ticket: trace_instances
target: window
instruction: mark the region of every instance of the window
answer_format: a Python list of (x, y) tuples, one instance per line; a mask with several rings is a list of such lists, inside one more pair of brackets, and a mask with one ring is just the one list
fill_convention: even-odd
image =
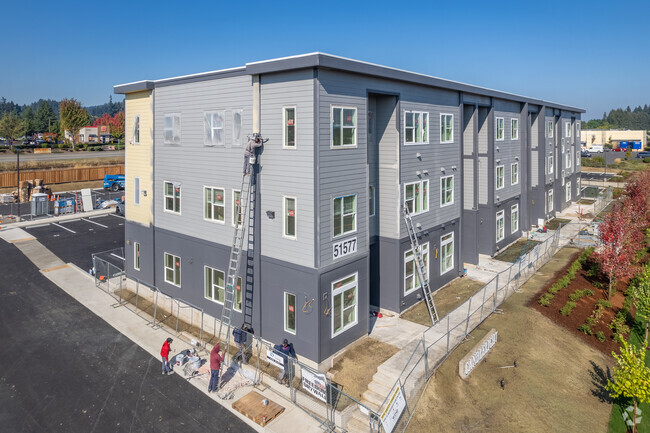
[(284, 197), (283, 208), (283, 228), (284, 226), (283, 236), (292, 239), (296, 239), (296, 199), (291, 197)]
[(285, 300), (284, 305), (285, 318), (284, 323), (284, 330), (289, 333), (296, 334), (296, 314), (295, 310), (296, 304), (296, 296), (293, 294), (284, 291), (284, 296)]
[(293, 149), (296, 145), (296, 136), (295, 132), (296, 126), (296, 107), (284, 107), (283, 112), (283, 148), (289, 148)]
[(441, 275), (442, 275), (450, 271), (454, 268), (454, 233), (452, 232), (441, 237)]
[(234, 227), (236, 223), (239, 227), (242, 223), (242, 205), (244, 205), (240, 203), (240, 197), (241, 193), (237, 190), (233, 190), (232, 195), (232, 209), (233, 207), (232, 216), (232, 224)]
[(357, 145), (356, 138), (357, 133), (356, 129), (357, 119), (357, 109), (352, 107), (332, 107), (332, 147), (352, 147)]
[(553, 138), (553, 122), (554, 121), (550, 120), (546, 122), (546, 136), (549, 138)]
[[(404, 252), (404, 294), (406, 295), (421, 287), (421, 283), (417, 269), (416, 259), (413, 252), (413, 248)], [(423, 275), (428, 281), (429, 275), (429, 243), (420, 244), (420, 252), (424, 264), (424, 268), (422, 271)]]
[(223, 305), (225, 298), (225, 276), (224, 272), (207, 266), (204, 267), (205, 273), (205, 296), (206, 298), (217, 302)]
[(497, 117), (496, 120), (496, 141), (500, 141), (504, 140), (504, 118), (501, 118)]
[(513, 140), (517, 140), (519, 139), (518, 128), (518, 119), (511, 119), (511, 139)]
[(332, 282), (332, 296), (333, 300), (332, 317), (332, 336), (336, 336), (353, 326), (357, 323), (357, 273), (338, 281)]
[(503, 210), (496, 213), (496, 242), (499, 242), (503, 240), (505, 236), (504, 228), (505, 212), (504, 210)]
[(224, 146), (224, 125), (225, 111), (221, 111), (207, 112), (204, 113), (204, 144), (208, 146)]
[(375, 214), (375, 187), (371, 185), (368, 187), (369, 203), (369, 216), (374, 216)]
[(410, 214), (414, 215), (428, 211), (428, 190), (429, 180), (424, 180), (413, 183), (405, 184), (404, 204), (407, 208)]
[(233, 123), (232, 140), (234, 146), (242, 146), (242, 117), (243, 109), (234, 109), (232, 112)]
[(139, 206), (140, 202), (140, 178), (135, 176), (134, 181), (134, 204)]
[(237, 285), (236, 289), (234, 293), (235, 295), (234, 304), (233, 306), (234, 310), (241, 312), (242, 310), (242, 278), (238, 276), (237, 281)]
[(450, 205), (454, 203), (454, 175), (449, 176), (441, 177), (441, 197), (440, 206), (442, 207)]
[(553, 157), (554, 156), (550, 155), (548, 157), (548, 174), (553, 174), (554, 170)]
[(519, 217), (518, 204), (511, 206), (511, 233), (514, 233), (513, 234), (517, 232), (519, 228)]
[(440, 143), (453, 143), (453, 114), (440, 114), (441, 132), (441, 136)]
[(572, 152), (569, 150), (570, 151), (566, 153), (566, 168), (571, 168), (572, 166)]
[(576, 191), (577, 195), (580, 195), (581, 193), (581, 179), (580, 177), (576, 177), (576, 187), (577, 185)]
[(222, 188), (204, 187), (204, 219), (223, 223), (225, 220), (225, 190)]
[(581, 154), (580, 150), (577, 150), (576, 153), (576, 166), (580, 166), (581, 164)]
[(334, 237), (349, 233), (356, 231), (357, 194), (353, 195), (338, 197), (334, 199), (334, 220), (333, 224), (334, 228)]
[(429, 142), (428, 129), (428, 113), (424, 112), (405, 112), (404, 140), (405, 144), (425, 144)]
[(165, 114), (164, 119), (164, 138), (163, 140), (164, 144), (180, 144), (181, 125), (181, 121), (180, 114), (174, 114)]
[(138, 242), (134, 242), (134, 269), (136, 270), (140, 270), (140, 243)]
[(571, 122), (565, 122), (565, 137), (570, 138), (571, 136)]
[(565, 201), (571, 201), (571, 183), (570, 181), (566, 183), (566, 194)]
[(180, 184), (175, 184), (171, 182), (164, 182), (164, 201), (165, 211), (176, 213), (180, 214), (181, 210), (181, 188)]
[(519, 180), (518, 173), (518, 163), (512, 163), (511, 166), (511, 185), (515, 185), (518, 184)]
[(133, 132), (133, 136), (132, 138), (133, 144), (140, 144), (140, 116), (135, 116), (134, 121)]
[(181, 258), (168, 253), (164, 253), (165, 281), (176, 286), (181, 287)]
[(496, 188), (497, 190), (505, 188), (504, 187), (505, 169), (503, 165), (501, 166), (497, 166), (496, 169)]
[(552, 212), (553, 210), (553, 190), (549, 190), (548, 192), (547, 201), (547, 212)]

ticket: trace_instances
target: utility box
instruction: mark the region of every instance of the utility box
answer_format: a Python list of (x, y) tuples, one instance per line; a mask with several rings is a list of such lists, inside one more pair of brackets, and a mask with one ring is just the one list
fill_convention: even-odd
[(43, 193), (32, 194), (31, 201), (31, 214), (34, 216), (40, 216), (48, 214), (48, 206), (49, 202), (48, 199), (48, 195)]

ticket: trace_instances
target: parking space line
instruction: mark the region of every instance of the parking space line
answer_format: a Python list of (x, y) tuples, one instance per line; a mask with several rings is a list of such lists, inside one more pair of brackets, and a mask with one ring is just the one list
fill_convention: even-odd
[(123, 219), (125, 218), (121, 216), (116, 214), (109, 214), (109, 215)]
[(47, 224), (33, 225), (28, 227), (28, 229), (39, 228), (46, 227), (50, 225), (50, 223), (45, 223)]
[(101, 215), (89, 217), (89, 219), (95, 219), (104, 218), (109, 215), (104, 214), (106, 215)]
[(61, 221), (61, 225), (62, 224), (73, 222), (79, 221), (82, 219), (80, 218), (76, 219), (73, 219), (69, 220)]
[(85, 221), (95, 224), (104, 228), (108, 228), (108, 226), (104, 225), (94, 221), (88, 220), (90, 219), (82, 218), (83, 221)]
[(56, 223), (52, 223), (52, 225), (54, 225), (70, 232), (74, 234), (76, 234), (76, 232), (68, 228)]

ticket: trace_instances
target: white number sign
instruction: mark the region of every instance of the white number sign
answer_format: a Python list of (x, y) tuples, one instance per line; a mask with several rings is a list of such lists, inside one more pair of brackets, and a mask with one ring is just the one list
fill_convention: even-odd
[(333, 245), (333, 259), (337, 259), (357, 252), (357, 237), (345, 240), (338, 242)]

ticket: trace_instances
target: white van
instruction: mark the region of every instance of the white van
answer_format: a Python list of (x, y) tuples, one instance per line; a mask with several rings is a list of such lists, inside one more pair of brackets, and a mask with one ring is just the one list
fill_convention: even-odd
[(594, 153), (603, 153), (604, 151), (604, 147), (601, 145), (592, 145), (588, 150), (589, 152)]

